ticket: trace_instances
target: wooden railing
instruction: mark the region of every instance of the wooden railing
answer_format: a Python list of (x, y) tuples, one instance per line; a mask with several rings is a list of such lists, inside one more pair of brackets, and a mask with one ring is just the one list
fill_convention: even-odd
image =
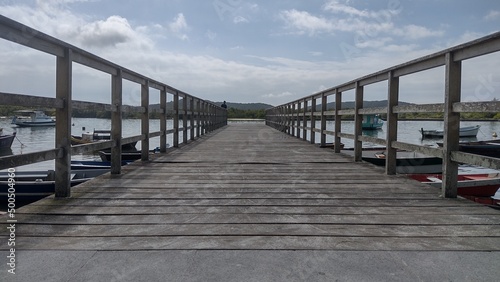
[[(500, 102), (461, 102), (462, 61), (500, 51), (500, 32), (430, 55), (365, 76), (294, 101), (269, 109), (267, 113), (266, 123), (270, 126), (302, 139), (307, 140), (310, 133), (309, 141), (315, 144), (315, 133), (319, 132), (321, 137), (320, 144), (325, 145), (327, 135), (334, 135), (335, 152), (340, 153), (341, 138), (346, 138), (354, 140), (354, 161), (360, 161), (362, 152), (362, 142), (370, 142), (387, 147), (385, 171), (388, 175), (396, 174), (396, 150), (403, 150), (412, 151), (428, 155), (443, 158), (443, 172), (442, 193), (443, 197), (457, 197), (457, 186), (458, 164), (462, 163), (497, 169), (500, 169), (500, 159), (459, 152), (459, 137), (460, 113), (471, 112), (500, 112)], [(445, 65), (445, 80), (444, 103), (440, 104), (414, 105), (399, 105), (399, 77), (431, 69)], [(434, 148), (401, 142), (397, 141), (398, 125), (398, 113), (423, 113), (444, 112), (444, 143), (443, 148)], [(365, 86), (387, 80), (388, 89), (387, 106), (382, 108), (363, 108), (364, 92)], [(369, 114), (387, 114), (387, 133), (385, 139), (376, 138), (362, 135), (362, 117)], [(342, 109), (342, 93), (349, 90), (355, 90), (355, 109)], [(354, 115), (355, 125), (354, 134), (348, 134), (341, 131), (342, 116)], [(335, 95), (335, 110), (327, 111), (327, 96)], [(334, 131), (327, 131), (327, 118), (335, 118), (335, 124)], [(321, 119), (321, 128), (315, 128), (316, 119)], [(317, 100), (321, 101), (321, 109), (317, 110)], [(311, 126), (306, 126), (309, 119)]]
[[(55, 98), (49, 98), (0, 92), (0, 105), (20, 105), (30, 107), (47, 107), (56, 109), (56, 125), (55, 148), (50, 150), (10, 156), (0, 158), (0, 169), (8, 168), (55, 159), (55, 197), (69, 197), (71, 193), (70, 184), (71, 155), (111, 148), (111, 174), (117, 174), (121, 173), (121, 165), (122, 145), (141, 141), (141, 160), (146, 161), (149, 157), (149, 139), (160, 136), (160, 152), (165, 152), (167, 148), (167, 134), (173, 134), (173, 147), (188, 143), (188, 137), (192, 140), (227, 124), (227, 111), (212, 103), (201, 99), (165, 84), (103, 59), (90, 53), (5, 17), (0, 15), (0, 38), (44, 52), (56, 57), (56, 89)], [(111, 112), (111, 141), (83, 145), (71, 146), (71, 120), (73, 108), (100, 110)], [(76, 101), (72, 99), (72, 66), (74, 62), (111, 75), (111, 104)], [(141, 114), (141, 134), (132, 137), (122, 138), (122, 113), (135, 112)], [(141, 105), (136, 107), (124, 105), (122, 98), (122, 85), (124, 79), (141, 85)], [(159, 90), (160, 109), (156, 111), (160, 114), (160, 131), (151, 132), (149, 126), (150, 112), (149, 105), (151, 88)], [(172, 95), (173, 110), (167, 110), (167, 95)], [(167, 130), (167, 116), (173, 116), (173, 128)], [(182, 128), (178, 125), (182, 115)], [(182, 131), (183, 140), (178, 139)]]

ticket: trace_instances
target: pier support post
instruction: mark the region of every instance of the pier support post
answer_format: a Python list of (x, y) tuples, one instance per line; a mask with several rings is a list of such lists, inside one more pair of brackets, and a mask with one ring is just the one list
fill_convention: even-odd
[(183, 112), (183, 143), (184, 145), (187, 144), (188, 138), (188, 96), (185, 94), (184, 93), (183, 100), (183, 104), (182, 102), (183, 108), (182, 106)]
[(141, 84), (141, 107), (143, 108), (143, 112), (141, 122), (141, 133), (143, 137), (141, 141), (141, 161), (149, 161), (149, 82), (147, 79), (144, 84)]
[(460, 113), (453, 112), (453, 104), (461, 101), (461, 61), (455, 62), (452, 53), (447, 53), (445, 57), (446, 66), (445, 83), (444, 125), (445, 127), (444, 133), (445, 131), (443, 146), (443, 166), (442, 189), (442, 195), (446, 198), (457, 198), (457, 193), (458, 165), (459, 164), (451, 160), (451, 152), (459, 150), (459, 139)]
[(359, 81), (356, 82), (355, 91), (355, 118), (354, 141), (354, 161), (358, 162), (362, 160), (362, 143), (359, 139), (359, 136), (362, 135), (362, 123), (363, 115), (359, 113), (363, 106), (363, 95), (364, 87), (359, 85)]
[(122, 136), (122, 70), (117, 68), (117, 74), (112, 76), (112, 100), (111, 127), (111, 139), (116, 143), (111, 149), (111, 174), (121, 174), (122, 150), (122, 146), (121, 142)]
[(334, 149), (335, 153), (340, 153), (341, 151), (341, 139), (340, 135), (341, 131), (342, 118), (340, 114), (339, 113), (342, 108), (342, 92), (339, 92), (337, 88), (335, 91), (335, 131), (335, 142)]
[(394, 107), (398, 105), (399, 95), (399, 77), (394, 77), (393, 71), (388, 72), (388, 104), (387, 121), (386, 128), (387, 126), (386, 145), (387, 150), (386, 161), (386, 175), (392, 175), (396, 174), (396, 155), (397, 149), (392, 147), (392, 142), (397, 141), (398, 123), (398, 117), (397, 113), (394, 113)]
[(173, 125), (174, 129), (173, 140), (173, 147), (178, 148), (179, 146), (179, 94), (176, 90), (176, 92), (174, 95), (174, 110)]
[(316, 133), (315, 130), (316, 124), (315, 126), (316, 119), (315, 115), (316, 109), (316, 98), (314, 97), (312, 97), (311, 104), (310, 121), (311, 125), (310, 138), (310, 142), (311, 144), (315, 144), (315, 137)]
[(194, 106), (195, 102), (194, 101), (194, 97), (191, 96), (190, 99), (190, 140), (194, 141), (195, 139), (195, 117)]
[(68, 48), (65, 48), (63, 57), (57, 57), (56, 66), (56, 98), (63, 101), (63, 108), (56, 108), (56, 127), (55, 146), (61, 150), (62, 154), (55, 159), (55, 197), (71, 197), (71, 187), (70, 183), (71, 169), (71, 124), (72, 102), (72, 50)]
[(160, 152), (164, 153), (167, 149), (167, 133), (166, 135), (167, 127), (167, 94), (166, 89), (162, 89), (160, 92), (160, 107), (161, 111), (160, 118)]
[(321, 135), (320, 133), (321, 139), (321, 147), (324, 147), (326, 144), (326, 134), (325, 132), (327, 124), (327, 121), (325, 113), (327, 110), (327, 97), (325, 93), (322, 93), (321, 96)]
[(307, 139), (307, 117), (306, 113), (308, 109), (308, 103), (307, 99), (303, 99), (303, 134), (302, 138), (305, 142)]

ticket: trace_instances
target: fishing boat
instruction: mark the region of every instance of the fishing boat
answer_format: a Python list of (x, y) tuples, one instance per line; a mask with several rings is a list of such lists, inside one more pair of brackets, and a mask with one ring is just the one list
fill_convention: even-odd
[[(458, 177), (457, 190), (457, 194), (461, 196), (490, 197), (493, 196), (497, 192), (500, 187), (500, 173), (491, 173), (489, 174), (459, 174)], [(407, 176), (410, 178), (429, 185), (440, 188), (442, 183), (442, 174), (408, 174)]]
[[(442, 173), (442, 159), (437, 157), (428, 156), (420, 153), (404, 151), (398, 151), (396, 154), (396, 172), (402, 174)], [(385, 166), (386, 162), (386, 158), (385, 149), (377, 148), (365, 148), (362, 152), (362, 160), (373, 164), (377, 166)], [(345, 150), (340, 151), (348, 155), (354, 156), (354, 151), (350, 148)]]
[[(480, 125), (474, 125), (476, 126), (460, 127), (459, 132), (459, 137), (473, 137), (477, 136), (477, 134), (480, 128)], [(422, 138), (443, 138), (444, 134), (444, 130), (424, 130), (422, 127), (420, 131), (421, 132)]]
[(375, 130), (379, 129), (383, 126), (383, 122), (378, 115), (363, 115), (362, 128), (364, 130)]
[[(111, 140), (111, 131), (109, 130), (94, 130), (93, 134), (88, 132), (86, 133), (82, 133), (82, 136), (78, 136), (72, 135), (71, 138), (71, 144), (74, 145), (90, 144), (91, 143), (109, 140)], [(124, 144), (122, 145), (122, 149), (125, 150), (135, 150), (137, 142), (132, 142), (134, 143)]]
[(0, 150), (9, 149), (10, 149), (11, 146), (16, 135), (16, 132), (15, 132), (11, 134), (4, 134), (2, 128), (0, 128)]
[(17, 125), (21, 127), (40, 127), (55, 126), (56, 122), (55, 119), (52, 118), (46, 115), (43, 111), (37, 110), (22, 110), (17, 112), (30, 117), (26, 118), (22, 118), (16, 115), (13, 119), (11, 123)]
[[(55, 192), (55, 174), (54, 170), (49, 170), (45, 171), (16, 171), (15, 176), (15, 190), (16, 206), (36, 201), (52, 194)], [(109, 169), (96, 169), (92, 170), (71, 170), (71, 187), (87, 181), (93, 178), (101, 175), (109, 171)], [(2, 203), (6, 204), (9, 186), (9, 181), (8, 183), (9, 176), (7, 172), (0, 172), (0, 199)]]
[[(99, 169), (110, 169), (111, 165), (111, 161), (82, 161), (72, 160), (71, 163), (71, 170), (80, 170)], [(128, 164), (133, 161), (122, 161), (121, 165), (123, 166)]]
[[(457, 194), (462, 197), (467, 199), (496, 209), (500, 209), (500, 173), (487, 173), (485, 174), (458, 174), (457, 190)], [(434, 187), (441, 188), (442, 184), (442, 174), (412, 174), (408, 176), (412, 179), (416, 180)]]
[[(134, 151), (130, 152), (122, 152), (121, 157), (122, 161), (133, 161), (141, 159), (142, 153), (141, 151)], [(102, 161), (106, 161), (107, 162), (111, 161), (111, 152), (109, 151), (98, 151), (99, 155)]]
[[(500, 158), (500, 140), (489, 140), (487, 141), (464, 142), (459, 142), (459, 151), (491, 157)], [(443, 147), (443, 142), (437, 142), (438, 146)]]

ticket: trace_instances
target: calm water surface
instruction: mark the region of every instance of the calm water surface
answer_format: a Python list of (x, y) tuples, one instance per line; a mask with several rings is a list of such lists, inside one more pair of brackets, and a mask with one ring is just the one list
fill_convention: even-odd
[[(17, 132), (17, 138), (13, 143), (11, 151), (1, 152), (2, 155), (15, 154), (21, 154), (54, 148), (55, 144), (55, 127), (35, 128), (22, 128), (11, 125), (11, 119), (0, 119), (0, 127), (3, 128), (5, 133)], [(400, 121), (398, 129), (398, 141), (405, 142), (413, 144), (435, 146), (440, 139), (421, 139), (420, 128), (429, 129), (442, 129), (445, 124), (441, 121)], [(111, 122), (109, 119), (81, 118), (72, 118), (72, 135), (80, 135), (84, 132), (91, 132), (95, 129), (100, 130), (111, 129)], [(493, 139), (492, 135), (494, 132), (500, 134), (500, 122), (462, 122), (460, 126), (482, 125), (477, 137), (465, 140), (488, 140)], [(123, 121), (123, 136), (126, 137), (140, 135), (141, 121), (138, 119), (127, 119)], [(54, 160), (40, 163), (28, 165), (16, 169), (23, 170), (48, 169), (53, 169), (54, 165)], [(386, 134), (386, 127), (385, 123), (382, 129), (373, 131), (364, 131), (362, 134), (385, 139)], [(342, 132), (349, 133), (354, 133), (354, 121), (344, 121), (342, 124)], [(76, 155), (72, 157), (75, 160), (100, 160), (99, 156), (95, 154), (88, 155)], [(159, 131), (160, 124), (159, 120), (150, 120), (150, 132)], [(155, 148), (160, 146), (159, 136), (150, 140), (150, 148)], [(353, 147), (353, 141), (349, 139), (342, 139), (342, 142), (348, 147)], [(334, 121), (327, 121), (327, 130), (334, 130)], [(173, 135), (171, 134), (167, 135), (167, 144), (173, 144)], [(173, 128), (173, 120), (167, 120), (167, 129)], [(333, 142), (333, 136), (327, 136), (327, 142)], [(316, 142), (320, 141), (320, 134), (316, 133)], [(315, 127), (320, 128), (320, 123), (318, 120)], [(141, 145), (139, 141), (136, 148), (140, 149)], [(374, 144), (365, 143), (364, 146), (370, 146)], [(180, 140), (182, 140), (182, 131), (180, 134)]]

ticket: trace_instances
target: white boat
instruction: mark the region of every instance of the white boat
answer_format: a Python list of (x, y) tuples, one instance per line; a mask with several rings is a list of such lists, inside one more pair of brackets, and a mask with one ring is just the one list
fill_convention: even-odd
[(55, 126), (56, 122), (55, 119), (52, 118), (46, 115), (43, 111), (35, 110), (23, 110), (21, 111), (16, 111), (25, 115), (29, 115), (29, 117), (27, 118), (19, 118), (18, 116), (14, 116), (14, 117), (11, 123), (17, 125), (21, 127), (38, 127), (51, 126)]
[[(459, 137), (475, 137), (480, 129), (480, 125), (475, 125), (477, 126), (461, 127), (460, 126)], [(422, 135), (422, 138), (443, 138), (444, 134), (444, 130), (424, 130), (422, 127), (420, 131)]]

